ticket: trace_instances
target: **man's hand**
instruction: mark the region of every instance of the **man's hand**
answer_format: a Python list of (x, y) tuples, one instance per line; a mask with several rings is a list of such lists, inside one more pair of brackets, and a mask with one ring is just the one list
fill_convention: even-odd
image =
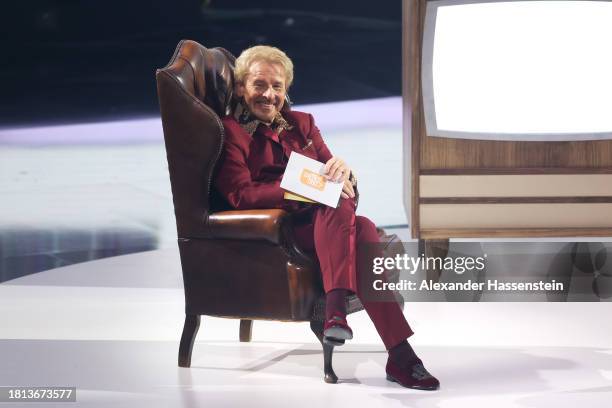
[(326, 162), (324, 169), (324, 175), (328, 180), (332, 180), (336, 182), (344, 182), (348, 180), (350, 172), (350, 169), (343, 160), (335, 156), (330, 159)]
[(344, 182), (343, 189), (341, 193), (341, 197), (346, 199), (355, 197), (355, 193), (353, 185), (351, 181), (347, 179)]
[(351, 171), (350, 169), (342, 159), (334, 156), (326, 162), (324, 169), (324, 174), (327, 179), (330, 180), (343, 183), (343, 188), (341, 193), (341, 197), (346, 199), (355, 197), (355, 193), (354, 188), (349, 178)]

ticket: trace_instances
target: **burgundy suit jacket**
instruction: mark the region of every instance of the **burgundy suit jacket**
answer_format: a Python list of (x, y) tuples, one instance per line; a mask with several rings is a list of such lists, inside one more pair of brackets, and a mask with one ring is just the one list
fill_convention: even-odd
[(324, 163), (333, 157), (322, 138), (311, 114), (295, 111), (282, 111), (283, 116), (292, 127), (292, 130), (283, 130), (278, 136), (268, 126), (260, 124), (251, 137), (231, 115), (222, 119), (225, 131), (224, 149), (221, 156), (215, 181), (215, 187), (223, 196), (231, 206), (237, 209), (280, 208), (290, 211), (300, 208), (299, 202), (283, 199), (284, 190), (280, 188), (280, 183), (286, 167), (289, 155), (294, 151)]

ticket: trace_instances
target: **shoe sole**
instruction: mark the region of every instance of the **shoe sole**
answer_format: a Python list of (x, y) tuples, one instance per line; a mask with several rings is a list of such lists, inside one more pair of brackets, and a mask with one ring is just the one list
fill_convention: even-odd
[(343, 339), (339, 339), (325, 336), (323, 339), (323, 342), (328, 345), (335, 346), (341, 346), (345, 344), (345, 340)]
[(396, 383), (403, 387), (410, 389), (412, 389), (424, 391), (435, 391), (439, 389), (439, 386), (432, 388), (416, 386), (407, 386), (403, 384), (390, 375), (388, 374), (387, 373), (386, 378), (388, 381)]
[(324, 336), (327, 337), (337, 339), (349, 340), (353, 338), (353, 337), (352, 333), (345, 329), (340, 327), (332, 327), (324, 331)]

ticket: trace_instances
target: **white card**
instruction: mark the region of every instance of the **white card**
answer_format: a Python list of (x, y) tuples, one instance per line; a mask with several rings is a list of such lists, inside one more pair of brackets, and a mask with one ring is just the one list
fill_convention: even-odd
[(336, 182), (328, 180), (323, 176), (324, 164), (308, 157), (292, 151), (286, 169), (281, 182), (280, 187), (288, 191), (305, 197), (320, 203), (336, 208), (339, 202), (343, 184), (342, 182)]

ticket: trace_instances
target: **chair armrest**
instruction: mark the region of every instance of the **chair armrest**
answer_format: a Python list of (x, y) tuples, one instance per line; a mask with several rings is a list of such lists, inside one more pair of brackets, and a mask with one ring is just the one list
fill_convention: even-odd
[(212, 214), (208, 217), (207, 229), (209, 238), (226, 239), (265, 240), (275, 244), (282, 245), (286, 239), (291, 227), (291, 217), (289, 213), (280, 209), (259, 209), (255, 210), (238, 210), (217, 212)]

